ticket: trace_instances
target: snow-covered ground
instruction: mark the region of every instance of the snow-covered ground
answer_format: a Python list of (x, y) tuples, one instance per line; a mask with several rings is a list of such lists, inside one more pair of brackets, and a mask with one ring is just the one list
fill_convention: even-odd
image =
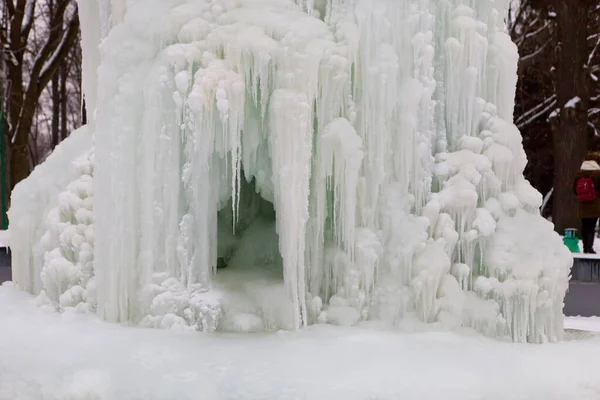
[(596, 250), (596, 254), (589, 254), (583, 253), (583, 244), (582, 240), (579, 240), (579, 245), (580, 253), (573, 253), (574, 258), (589, 259), (599, 259), (600, 257), (600, 238), (595, 238), (594, 244), (593, 247), (595, 252)]
[(5, 286), (0, 288), (0, 400), (57, 399), (178, 399), (382, 399), (507, 400), (600, 399), (600, 334), (569, 331), (564, 342), (546, 345), (523, 345), (488, 339), (471, 332), (395, 333), (369, 330), (317, 326), (295, 333), (232, 335), (211, 335), (136, 328), (105, 323), (92, 316), (48, 313), (35, 306), (31, 296)]
[[(584, 331), (593, 332), (600, 332), (600, 317), (583, 317), (579, 316), (575, 317), (566, 317), (564, 325), (566, 329), (580, 330)], [(594, 299), (589, 299), (592, 301)]]

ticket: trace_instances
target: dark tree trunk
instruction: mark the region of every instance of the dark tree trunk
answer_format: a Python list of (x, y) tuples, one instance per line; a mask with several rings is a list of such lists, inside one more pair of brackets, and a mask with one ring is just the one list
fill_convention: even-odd
[(59, 142), (65, 139), (68, 135), (68, 122), (67, 118), (68, 112), (68, 96), (67, 85), (68, 75), (69, 71), (67, 66), (63, 65), (60, 70), (60, 88), (61, 120), (61, 124)]
[(87, 114), (85, 98), (84, 98), (82, 102), (81, 119), (81, 124), (83, 125), (87, 124)]
[(51, 85), (52, 109), (51, 133), (52, 137), (52, 150), (60, 141), (60, 135), (59, 128), (61, 112), (61, 96), (59, 84), (59, 75), (55, 74), (52, 79)]
[[(590, 0), (554, 0), (557, 17), (557, 52), (556, 91), (560, 115), (554, 126), (553, 138), (554, 150), (554, 166), (553, 220), (556, 230), (560, 233), (571, 227), (579, 227), (580, 224), (577, 215), (578, 202), (572, 191), (573, 180), (585, 156), (587, 145), (587, 119), (589, 95), (588, 90), (589, 73), (586, 64), (588, 54), (587, 47), (587, 23)], [(576, 103), (574, 107), (564, 107), (569, 103)], [(579, 103), (572, 100), (579, 97)]]
[[(14, 135), (11, 142), (10, 167), (10, 172), (11, 190), (19, 182), (25, 179), (29, 174), (32, 168), (29, 147), (29, 139), (36, 107), (36, 103), (25, 103), (21, 108), (21, 123), (14, 131)], [(17, 120), (17, 116), (13, 116), (13, 120)], [(14, 113), (14, 109), (11, 107), (11, 113)]]
[(9, 178), (11, 191), (17, 183), (27, 177), (30, 171), (29, 164), (29, 152), (28, 147), (29, 129), (25, 133), (14, 125), (19, 120), (20, 116), (19, 110), (23, 110), (23, 116), (30, 114), (32, 119), (35, 107), (27, 107), (27, 104), (23, 105), (24, 95), (21, 71), (20, 69), (8, 67), (8, 71), (9, 79), (11, 83), (9, 94), (10, 105), (7, 117), (13, 123), (12, 130), (9, 131), (11, 135), (8, 140), (10, 152), (9, 159)]

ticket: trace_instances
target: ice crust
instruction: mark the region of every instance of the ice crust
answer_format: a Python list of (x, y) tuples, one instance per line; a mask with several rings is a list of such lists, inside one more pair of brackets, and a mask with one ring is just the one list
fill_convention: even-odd
[[(522, 176), (527, 161), (519, 132), (512, 122), (518, 54), (502, 23), (509, 1), (385, 0), (235, 0), (95, 0), (83, 6), (84, 85), (89, 104), (97, 105), (90, 125), (95, 137), (75, 145), (78, 136), (92, 137), (86, 129), (59, 146), (57, 152), (14, 191), (10, 216), (16, 281), (20, 288), (39, 295), (39, 303), (56, 310), (94, 311), (105, 320), (174, 329), (253, 331), (299, 328), (314, 323), (349, 325), (372, 322), (394, 328), (414, 319), (448, 328), (468, 326), (490, 336), (539, 343), (563, 338), (563, 304), (572, 257), (550, 225), (538, 213), (543, 198)], [(53, 189), (36, 186), (46, 178)]]

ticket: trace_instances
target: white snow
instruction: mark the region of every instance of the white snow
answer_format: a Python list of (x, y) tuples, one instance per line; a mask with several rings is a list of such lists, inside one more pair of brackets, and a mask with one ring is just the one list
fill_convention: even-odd
[(600, 254), (596, 254), (578, 253), (573, 253), (573, 258), (582, 259), (589, 259), (600, 260)]
[(95, 115), (84, 137), (95, 137), (78, 146), (69, 141), (14, 192), (11, 211), (11, 242), (15, 247), (14, 277), (19, 288), (38, 295), (38, 304), (60, 311), (96, 312), (104, 320), (180, 330), (271, 331), (300, 328), (320, 321), (338, 325), (359, 325), (366, 322), (389, 328), (423, 322), (452, 329), (471, 327), (485, 334), (525, 342), (557, 342), (563, 337), (562, 308), (572, 257), (548, 223), (538, 213), (543, 198), (522, 178), (526, 160), (520, 133), (512, 122), (518, 53), (503, 27), (507, 1), (453, 2), (438, 0), (393, 1), (231, 0), (99, 0), (81, 3), (84, 59), (84, 90)]
[(82, 174), (79, 162), (81, 156), (89, 151), (92, 146), (92, 134), (87, 127), (83, 127), (71, 133), (54, 151), (43, 164), (37, 166), (27, 179), (16, 185), (11, 195), (11, 206), (8, 215), (10, 221), (9, 236), (9, 242), (12, 256), (13, 280), (19, 283), (20, 288), (36, 294), (40, 293), (42, 289), (42, 270), (46, 257), (46, 252), (51, 249), (46, 247), (44, 237), (50, 231), (57, 235), (58, 224), (62, 221), (56, 211), (58, 205), (72, 210), (71, 199), (75, 203), (81, 201), (76, 195), (70, 196), (70, 191), (64, 192), (69, 184), (79, 178)]
[(596, 356), (600, 337), (587, 332), (567, 332), (565, 342), (541, 347), (492, 340), (471, 332), (460, 333), (434, 332), (396, 333), (365, 328), (348, 328), (319, 325), (297, 332), (245, 335), (163, 331), (126, 327), (102, 322), (94, 316), (79, 315), (69, 312), (58, 314), (45, 312), (32, 304), (32, 297), (8, 287), (0, 287), (0, 400), (76, 399), (146, 399), (303, 399), (457, 400), (472, 399), (503, 400), (596, 400), (600, 389), (600, 382), (597, 377), (600, 359)]
[(8, 230), (0, 230), (0, 248), (4, 248), (9, 247), (10, 239), (10, 235)]
[(577, 105), (581, 102), (581, 98), (577, 96), (571, 99), (565, 104), (564, 108), (576, 108)]
[(591, 332), (600, 332), (600, 317), (584, 317), (578, 316), (576, 317), (566, 317), (564, 325), (566, 329), (570, 329)]
[[(583, 241), (581, 240), (580, 239), (578, 243), (580, 252), (578, 253), (572, 253), (573, 258), (586, 259), (600, 259), (600, 240), (599, 238), (595, 238), (593, 247), (596, 254), (592, 254), (584, 253), (583, 250)], [(576, 233), (577, 236), (580, 233)], [(561, 235), (561, 239), (563, 238)]]

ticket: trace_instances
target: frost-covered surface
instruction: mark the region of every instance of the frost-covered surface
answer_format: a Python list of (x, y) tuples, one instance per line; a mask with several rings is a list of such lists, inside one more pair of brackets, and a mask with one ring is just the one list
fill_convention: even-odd
[(66, 189), (58, 197), (58, 205), (48, 212), (45, 223), (47, 230), (40, 240), (41, 250), (45, 253), (41, 270), (42, 289), (38, 298), (38, 304), (60, 310), (76, 307), (80, 311), (86, 311), (95, 309), (96, 303), (94, 266), (94, 230), (93, 197), (94, 155), (93, 151), (87, 151), (73, 162), (72, 166), (77, 178), (67, 185)]
[[(407, 326), (417, 321), (450, 328), (472, 327), (487, 335), (532, 342), (558, 341), (563, 335), (562, 309), (572, 257), (550, 224), (538, 215), (542, 197), (522, 178), (526, 162), (519, 132), (512, 122), (518, 54), (502, 23), (508, 1), (478, 2), (410, 0), (295, 1), (289, 0), (155, 0), (133, 1), (96, 0), (81, 10), (90, 25), (83, 25), (85, 86), (97, 105), (95, 124), (94, 227), (94, 277), (91, 290), (79, 274), (62, 280), (69, 290), (67, 306), (82, 300), (81, 310), (93, 308), (106, 320), (140, 322), (146, 326), (178, 329), (251, 331), (296, 328), (319, 322), (350, 326), (366, 320), (383, 327)], [(35, 293), (42, 289), (36, 277), (21, 275), (19, 285)], [(100, 59), (94, 45), (102, 40)]]
[(600, 317), (584, 317), (578, 316), (576, 317), (565, 317), (565, 321), (564, 325), (566, 329), (570, 329), (586, 331), (593, 332), (600, 332)]
[(581, 98), (580, 98), (576, 96), (568, 101), (565, 105), (564, 108), (576, 108), (579, 103), (581, 103)]
[(41, 165), (37, 166), (28, 178), (17, 185), (11, 194), (11, 207), (8, 213), (10, 224), (8, 241), (12, 252), (13, 280), (18, 283), (19, 288), (34, 293), (40, 293), (43, 287), (42, 278), (42, 269), (45, 262), (47, 249), (41, 239), (48, 230), (55, 228), (55, 222), (48, 219), (50, 214), (68, 194), (63, 193), (71, 182), (79, 178), (81, 174), (79, 159), (92, 148), (92, 134), (85, 126), (70, 134)]
[(297, 332), (244, 335), (211, 335), (130, 328), (101, 322), (97, 318), (70, 313), (50, 314), (34, 306), (30, 295), (0, 286), (0, 400), (93, 399), (99, 400), (128, 399), (162, 400), (167, 399), (307, 399), (454, 400), (475, 399), (498, 400), (596, 400), (600, 391), (598, 376), (600, 359), (596, 356), (600, 338), (585, 332), (567, 332), (565, 342), (547, 346), (529, 346), (493, 340), (472, 333), (424, 332), (417, 334), (400, 334), (365, 329), (316, 326)]

